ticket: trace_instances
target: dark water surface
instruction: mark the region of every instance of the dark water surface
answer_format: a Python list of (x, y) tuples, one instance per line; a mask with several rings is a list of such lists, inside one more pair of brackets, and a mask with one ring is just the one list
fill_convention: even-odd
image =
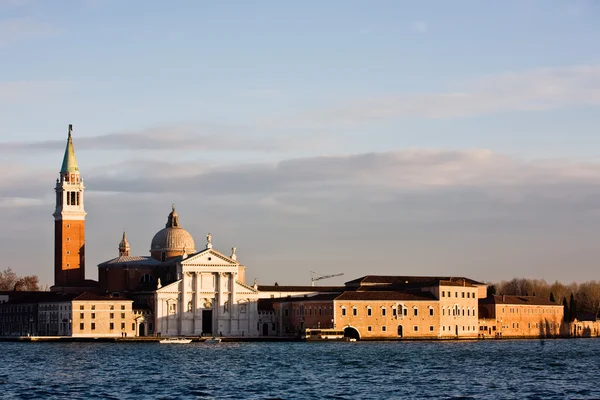
[(600, 398), (600, 339), (578, 339), (578, 340), (450, 342), (227, 343), (215, 344), (162, 345), (157, 343), (0, 343), (0, 399), (217, 399), (390, 399), (423, 398), (529, 399)]

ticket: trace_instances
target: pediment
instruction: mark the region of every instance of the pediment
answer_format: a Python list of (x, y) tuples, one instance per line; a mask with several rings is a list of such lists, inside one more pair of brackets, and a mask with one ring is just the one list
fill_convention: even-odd
[(190, 256), (185, 259), (181, 260), (181, 265), (193, 265), (226, 266), (235, 266), (239, 265), (236, 261), (225, 255), (213, 249), (206, 249), (202, 251)]
[(162, 288), (156, 289), (157, 294), (158, 293), (169, 293), (181, 291), (181, 284), (182, 280), (181, 279), (167, 285), (160, 287)]

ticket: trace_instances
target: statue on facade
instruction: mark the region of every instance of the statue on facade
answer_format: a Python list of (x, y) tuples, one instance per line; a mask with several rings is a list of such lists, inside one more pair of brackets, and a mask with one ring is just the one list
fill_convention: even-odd
[(157, 280), (157, 289), (160, 289), (162, 286), (160, 276)]
[(211, 233), (208, 233), (206, 237), (207, 241), (207, 247), (206, 245), (207, 249), (213, 248), (212, 247), (212, 237)]
[(236, 247), (232, 247), (232, 253), (230, 258), (233, 260), (236, 260), (237, 258), (236, 251)]

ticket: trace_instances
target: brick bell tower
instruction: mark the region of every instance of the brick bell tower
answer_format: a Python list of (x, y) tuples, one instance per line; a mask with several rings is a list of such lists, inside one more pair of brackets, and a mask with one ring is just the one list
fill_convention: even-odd
[(59, 177), (56, 182), (55, 190), (56, 194), (56, 207), (53, 215), (55, 220), (55, 277), (53, 290), (61, 290), (66, 287), (84, 286), (85, 276), (85, 219), (86, 213), (84, 209), (84, 185), (79, 173), (72, 140), (72, 125), (69, 125), (67, 144)]

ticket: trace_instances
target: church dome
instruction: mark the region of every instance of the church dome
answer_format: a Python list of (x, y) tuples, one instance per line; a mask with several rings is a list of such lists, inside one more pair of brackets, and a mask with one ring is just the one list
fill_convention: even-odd
[(187, 254), (195, 252), (195, 246), (193, 238), (189, 232), (182, 228), (179, 223), (178, 216), (173, 205), (172, 212), (169, 214), (167, 223), (165, 227), (156, 233), (152, 240), (150, 251), (155, 259), (160, 257), (164, 262), (165, 258), (181, 255), (185, 252)]

